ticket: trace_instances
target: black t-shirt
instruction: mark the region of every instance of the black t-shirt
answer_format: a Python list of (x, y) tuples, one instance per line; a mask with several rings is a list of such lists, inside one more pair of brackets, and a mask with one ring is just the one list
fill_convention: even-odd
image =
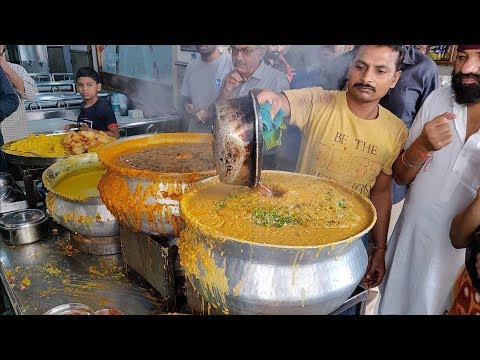
[(84, 104), (82, 104), (78, 120), (81, 121), (87, 120), (92, 122), (92, 129), (97, 130), (107, 131), (109, 125), (113, 124), (117, 124), (116, 117), (109, 100), (101, 99), (99, 98), (96, 103), (92, 106), (88, 108), (84, 108)]

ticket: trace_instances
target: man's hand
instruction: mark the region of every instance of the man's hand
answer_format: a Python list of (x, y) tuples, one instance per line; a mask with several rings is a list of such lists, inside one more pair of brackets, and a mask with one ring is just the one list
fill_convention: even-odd
[(186, 104), (185, 106), (185, 110), (188, 115), (198, 121), (205, 124), (208, 122), (208, 110), (198, 106), (197, 107), (192, 104)]
[(223, 91), (230, 93), (236, 88), (240, 86), (243, 82), (242, 78), (238, 72), (234, 69), (229, 73), (226, 76), (224, 80), (224, 86)]
[(92, 131), (97, 132), (97, 130), (93, 130), (93, 129), (86, 125), (81, 125), (78, 129), (78, 131)]
[(66, 132), (68, 132), (70, 129), (77, 128), (77, 125), (73, 124), (69, 124), (65, 125), (62, 129), (63, 130)]
[(385, 249), (375, 249), (372, 254), (368, 265), (367, 270), (361, 282), (362, 285), (367, 288), (372, 288), (379, 285), (382, 281), (384, 277), (385, 273)]
[(185, 109), (186, 113), (188, 113), (190, 115), (195, 115), (196, 111), (195, 106), (193, 104), (189, 103), (185, 105)]
[(290, 108), (289, 103), (284, 94), (279, 94), (274, 92), (270, 90), (263, 90), (259, 91), (255, 90), (254, 92), (260, 105), (261, 105), (267, 102), (271, 103), (270, 113), (272, 119), (276, 118), (278, 112), (279, 112), (281, 108), (284, 113), (282, 115), (286, 117), (290, 117)]
[(451, 120), (455, 119), (456, 115), (449, 112), (445, 112), (425, 124), (421, 134), (417, 140), (418, 141), (418, 145), (422, 147), (426, 152), (437, 151), (441, 149), (451, 143), (453, 134), (451, 128)]

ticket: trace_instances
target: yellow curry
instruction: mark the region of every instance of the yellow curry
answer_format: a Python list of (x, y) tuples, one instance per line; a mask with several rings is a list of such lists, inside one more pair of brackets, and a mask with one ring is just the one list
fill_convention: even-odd
[(181, 201), (181, 212), (189, 227), (191, 224), (205, 234), (264, 244), (287, 246), (313, 246), (326, 244), (348, 239), (371, 227), (376, 219), (375, 209), (368, 199), (356, 192), (339, 185), (332, 181), (312, 176), (285, 172), (272, 173), (262, 172), (262, 182), (282, 194), (275, 197), (262, 196), (259, 192), (243, 186), (237, 186), (220, 183), (217, 178), (200, 185), (185, 195)]
[(74, 200), (84, 200), (90, 197), (99, 197), (97, 186), (106, 169), (97, 169), (82, 169), (67, 176), (60, 180), (54, 187), (54, 191), (58, 194), (66, 198)]

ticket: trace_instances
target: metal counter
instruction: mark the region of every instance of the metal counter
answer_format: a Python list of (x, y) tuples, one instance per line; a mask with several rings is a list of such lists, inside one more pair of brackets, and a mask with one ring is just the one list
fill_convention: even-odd
[(7, 245), (0, 239), (0, 279), (13, 308), (14, 314), (35, 315), (42, 314), (52, 308), (65, 303), (79, 302), (90, 306), (94, 311), (105, 308), (116, 308), (125, 314), (140, 315), (166, 313), (166, 303), (155, 289), (139, 278), (127, 277), (125, 273), (125, 266), (120, 253), (116, 255), (96, 256), (82, 253), (75, 249), (70, 240), (70, 232), (62, 230), (59, 235), (52, 235), (47, 238), (31, 244), (17, 246)]
[[(151, 118), (132, 118), (127, 116), (115, 115), (120, 129), (124, 129), (128, 132), (128, 136), (149, 133), (177, 131), (179, 119), (178, 115), (168, 115)], [(38, 111), (31, 111), (27, 112), (27, 117), (30, 129), (34, 134), (49, 133), (61, 129), (68, 124), (73, 124), (79, 113), (79, 109), (75, 110), (71, 109), (63, 110), (45, 110), (43, 113)]]

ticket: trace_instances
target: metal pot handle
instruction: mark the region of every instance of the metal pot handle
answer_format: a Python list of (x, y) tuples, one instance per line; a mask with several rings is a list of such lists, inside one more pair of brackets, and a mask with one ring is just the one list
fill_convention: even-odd
[(60, 100), (56, 103), (57, 108), (67, 108), (69, 107), (68, 103), (64, 102), (66, 101)]
[(158, 129), (156, 125), (157, 124), (152, 124), (148, 126), (146, 130), (146, 134), (150, 134), (150, 132), (149, 132), (152, 127), (155, 127), (155, 132), (152, 134), (157, 134), (158, 130)]
[(42, 108), (40, 104), (36, 103), (29, 103), (28, 105), (28, 109), (31, 110), (41, 110)]

